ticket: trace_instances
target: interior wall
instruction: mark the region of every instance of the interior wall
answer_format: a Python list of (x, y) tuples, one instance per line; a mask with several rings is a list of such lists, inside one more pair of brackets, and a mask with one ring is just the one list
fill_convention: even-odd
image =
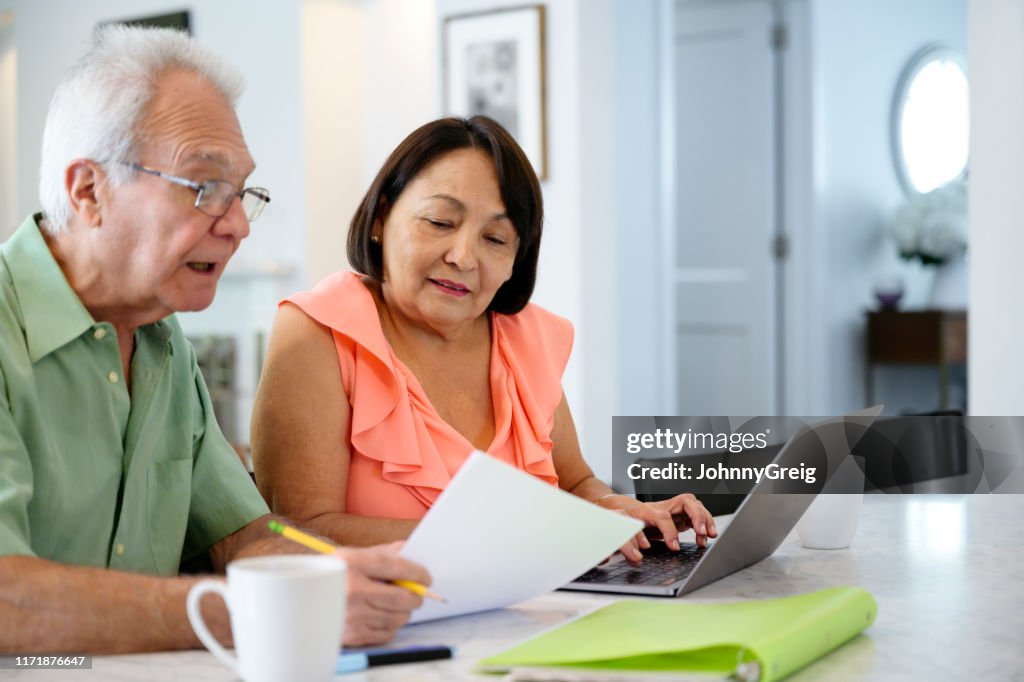
[(969, 201), (971, 261), (969, 288), (969, 389), (971, 413), (981, 415), (1024, 415), (1024, 354), (1019, 350), (1024, 333), (1024, 314), (1017, 303), (1018, 293), (1024, 289), (1024, 270), (1021, 266), (1021, 255), (1024, 251), (1024, 195), (1021, 191), (1021, 179), (1024, 175), (1024, 45), (1024, 4), (1017, 0), (970, 0), (968, 45), (970, 57), (971, 99), (971, 168)]
[[(632, 224), (620, 222), (618, 200), (627, 189), (618, 187), (618, 171), (622, 166), (617, 157), (617, 140), (630, 133), (619, 129), (616, 104), (620, 96), (616, 67), (622, 56), (612, 45), (624, 46), (628, 37), (616, 21), (623, 4), (617, 0), (587, 0), (578, 6), (579, 46), (578, 59), (579, 79), (577, 111), (579, 136), (578, 176), (579, 180), (578, 241), (581, 258), (582, 296), (580, 302), (582, 318), (577, 328), (577, 349), (585, 373), (582, 379), (586, 390), (582, 442), (588, 461), (598, 477), (610, 480), (612, 475), (612, 416), (619, 413), (620, 404), (616, 367), (621, 363), (617, 351), (618, 331), (622, 326), (618, 294), (624, 281), (619, 268), (629, 256), (617, 251), (617, 239), (621, 229), (629, 230)], [(652, 331), (653, 317), (641, 326)], [(643, 163), (648, 168), (655, 168), (653, 157)], [(641, 383), (641, 376), (632, 380)]]
[(345, 249), (348, 227), (355, 210), (384, 160), (405, 136), (440, 113), (437, 80), (437, 15), (434, 0), (302, 0), (303, 131), (306, 151), (307, 200), (308, 282), (311, 286), (330, 273), (348, 267)]
[(16, 203), (16, 164), (17, 144), (16, 121), (17, 79), (16, 67), (17, 57), (14, 34), (15, 30), (13, 10), (6, 10), (0, 4), (0, 241), (4, 240), (16, 228), (19, 218)]
[(812, 6), (812, 48), (815, 136), (814, 164), (815, 228), (821, 244), (818, 288), (825, 293), (820, 302), (824, 331), (817, 340), (820, 352), (809, 353), (822, 363), (811, 373), (823, 386), (824, 403), (818, 407), (827, 415), (864, 407), (864, 311), (876, 307), (872, 293), (873, 283), (885, 272), (901, 271), (910, 286), (904, 304), (922, 306), (926, 301), (930, 274), (898, 260), (894, 244), (883, 236), (882, 223), (904, 200), (893, 163), (889, 130), (892, 99), (900, 73), (909, 59), (925, 44), (943, 42), (964, 49), (966, 38), (966, 0), (906, 0), (896, 3), (880, 0), (836, 3), (829, 0), (815, 0)]
[(306, 194), (307, 284), (311, 286), (329, 274), (347, 266), (346, 247), (347, 226), (365, 187), (363, 163), (366, 122), (365, 92), (366, 84), (366, 27), (361, 0), (304, 0), (302, 7), (302, 55), (303, 133), (305, 150)]
[[(673, 350), (663, 347), (661, 279), (662, 271), (659, 256), (662, 193), (659, 181), (663, 149), (672, 147), (661, 143), (660, 118), (662, 71), (660, 60), (659, 22), (663, 16), (671, 23), (672, 3), (667, 1), (638, 3), (618, 0), (613, 3), (612, 16), (614, 39), (608, 41), (612, 73), (611, 96), (612, 130), (610, 134), (614, 187), (601, 190), (614, 198), (614, 228), (610, 243), (616, 250), (613, 260), (615, 276), (611, 294), (617, 311), (612, 337), (616, 339), (616, 348), (609, 356), (615, 359), (615, 404), (613, 414), (641, 416), (669, 413), (666, 386), (673, 383), (673, 374), (661, 359)], [(599, 196), (598, 191), (588, 191), (589, 196)]]
[(438, 7), (433, 0), (364, 0), (366, 48), (365, 57), (365, 119), (367, 123), (364, 129), (363, 177), (360, 198), (389, 154), (408, 134), (421, 125), (440, 116), (438, 30)]

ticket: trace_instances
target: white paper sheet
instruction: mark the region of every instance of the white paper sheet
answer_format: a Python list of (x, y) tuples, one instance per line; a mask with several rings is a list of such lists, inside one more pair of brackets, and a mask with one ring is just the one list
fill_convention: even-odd
[(405, 544), (401, 555), (426, 566), (434, 579), (431, 589), (448, 600), (445, 604), (426, 599), (423, 606), (412, 614), (412, 623), (502, 607), (549, 592), (571, 581), (614, 552), (643, 527), (640, 521), (604, 509), (554, 487), (485, 454), (475, 451), (455, 476)]

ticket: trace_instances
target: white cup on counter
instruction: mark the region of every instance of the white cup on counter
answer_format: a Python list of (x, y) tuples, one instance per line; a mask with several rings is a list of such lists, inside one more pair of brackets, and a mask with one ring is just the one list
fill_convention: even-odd
[[(335, 556), (305, 555), (278, 555), (242, 559), (228, 563), (226, 581), (218, 579), (205, 580), (192, 587), (187, 598), (188, 617), (199, 639), (217, 658), (246, 682), (326, 682), (332, 680), (340, 649), (345, 617), (347, 565)], [(236, 654), (229, 653), (210, 632), (200, 613), (200, 600), (207, 592), (216, 592), (223, 597), (229, 612)]]

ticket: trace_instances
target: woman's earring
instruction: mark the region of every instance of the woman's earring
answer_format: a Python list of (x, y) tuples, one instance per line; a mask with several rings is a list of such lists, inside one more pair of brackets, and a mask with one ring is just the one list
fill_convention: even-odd
[(380, 238), (378, 235), (374, 234), (370, 237), (371, 242), (375, 243), (376, 244), (380, 243)]

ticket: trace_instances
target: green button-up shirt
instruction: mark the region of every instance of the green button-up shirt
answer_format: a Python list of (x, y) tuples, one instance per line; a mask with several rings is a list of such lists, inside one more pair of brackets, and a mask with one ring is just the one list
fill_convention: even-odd
[(169, 575), (177, 574), (180, 560), (193, 557), (269, 510), (217, 425), (195, 354), (174, 316), (136, 330), (130, 393), (126, 387), (115, 330), (110, 323), (96, 322), (73, 291), (39, 231), (35, 217), (30, 217), (0, 249), (0, 555), (30, 555), (65, 563)]

